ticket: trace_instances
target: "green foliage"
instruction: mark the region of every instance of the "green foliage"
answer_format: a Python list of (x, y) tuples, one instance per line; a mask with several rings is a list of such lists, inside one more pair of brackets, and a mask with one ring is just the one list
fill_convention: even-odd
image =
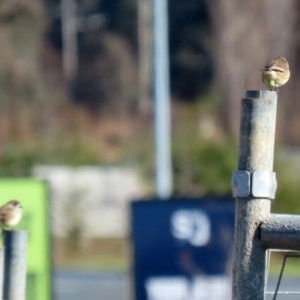
[[(209, 194), (216, 195), (231, 195), (231, 188), (230, 181), (233, 172), (236, 168), (238, 157), (238, 146), (236, 141), (226, 140), (222, 142), (200, 140), (199, 136), (197, 140), (194, 135), (187, 143), (187, 141), (182, 145), (175, 143), (173, 150), (173, 160), (175, 187), (176, 193), (182, 195), (192, 195), (197, 196)], [(272, 212), (285, 213), (300, 214), (300, 173), (299, 169), (300, 163), (300, 158), (298, 153), (291, 155), (289, 152), (280, 150), (276, 156), (274, 170), (276, 173), (278, 185), (276, 194), (276, 198), (272, 203)]]
[(300, 173), (299, 169), (300, 161), (299, 154), (294, 152), (295, 153), (290, 153), (290, 151), (280, 149), (280, 153), (276, 155), (275, 159), (275, 163), (274, 170), (276, 174), (278, 186), (276, 194), (276, 198), (273, 202), (273, 211), (279, 213), (287, 213), (300, 214)]
[(174, 147), (173, 157), (174, 175), (176, 192), (180, 194), (197, 195), (209, 194), (218, 195), (230, 194), (231, 190), (230, 183), (231, 177), (237, 161), (237, 146), (235, 142), (232, 143), (228, 142), (217, 143), (212, 141), (205, 141), (198, 139), (191, 144), (189, 148), (183, 154), (180, 150), (180, 147)]
[(3, 148), (0, 158), (0, 176), (30, 176), (31, 174), (32, 167), (37, 164), (57, 164), (78, 166), (83, 165), (99, 164), (102, 162), (100, 158), (102, 156), (94, 151), (90, 144), (77, 138), (75, 138), (67, 143), (65, 142), (55, 143), (54, 148), (49, 149), (45, 149), (45, 147), (39, 143), (30, 146), (23, 144), (11, 144)]
[(84, 142), (78, 138), (74, 138), (74, 139), (67, 143), (57, 144), (55, 149), (53, 149), (49, 156), (43, 156), (41, 159), (42, 162), (48, 164), (63, 164), (76, 166), (81, 165), (85, 165), (98, 164), (102, 162), (100, 158), (101, 156), (93, 150), (92, 146), (87, 142), (89, 141)]
[(180, 195), (199, 196), (210, 194), (217, 195), (231, 194), (231, 186), (230, 184), (232, 173), (236, 168), (238, 146), (235, 139), (226, 139), (220, 130), (219, 122), (216, 117), (216, 100), (212, 94), (209, 97), (200, 99), (198, 103), (194, 105), (181, 105), (173, 108), (179, 112), (174, 123), (173, 146), (173, 161), (174, 183), (175, 193)]
[(0, 176), (29, 176), (32, 167), (36, 160), (35, 154), (20, 147), (12, 146), (14, 145), (10, 145), (2, 149), (0, 164)]
[[(88, 270), (122, 271), (123, 272), (129, 270), (130, 266), (127, 254), (123, 251), (128, 247), (127, 239), (119, 238), (107, 238), (85, 239), (75, 234), (76, 241), (72, 241), (70, 246), (70, 240), (74, 238), (74, 235), (67, 238), (56, 238), (54, 243), (57, 250), (61, 251), (56, 251), (57, 255), (56, 255), (54, 263), (56, 267), (72, 269), (73, 268), (80, 268)], [(72, 248), (71, 247), (75, 242), (76, 247)]]

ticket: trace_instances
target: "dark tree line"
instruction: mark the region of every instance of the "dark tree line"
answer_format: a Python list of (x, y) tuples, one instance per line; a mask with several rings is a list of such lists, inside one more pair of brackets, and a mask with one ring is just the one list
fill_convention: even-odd
[[(137, 2), (132, 0), (123, 1), (119, 0), (102, 0), (98, 1), (78, 1), (78, 15), (87, 16), (91, 14), (100, 13), (105, 15), (106, 21), (103, 27), (93, 32), (79, 33), (79, 75), (74, 85), (73, 94), (75, 101), (88, 106), (93, 110), (100, 110), (104, 107), (114, 108), (119, 107), (121, 101), (130, 108), (136, 107), (138, 94), (136, 88), (138, 78), (137, 74), (138, 70), (137, 59), (138, 55)], [(171, 90), (174, 97), (183, 101), (193, 101), (208, 91), (212, 81), (213, 69), (213, 62), (209, 47), (211, 25), (208, 7), (204, 1), (191, 0), (193, 1), (175, 0), (169, 2), (169, 19)], [(48, 33), (48, 37), (60, 52), (62, 47), (61, 34), (61, 23), (58, 18), (52, 17)], [(53, 1), (52, 8), (58, 5), (58, 1)], [(51, 10), (51, 4), (48, 9)]]
[[(290, 63), (292, 76), (289, 83), (280, 90), (277, 128), (279, 140), (298, 146), (300, 142), (300, 120), (299, 115), (300, 103), (298, 99), (300, 63), (299, 56), (300, 5), (298, 1), (264, 0), (245, 1), (233, 0), (171, 0), (169, 4), (169, 27), (171, 87), (174, 99), (185, 101), (199, 101), (203, 95), (215, 94), (219, 97), (219, 115), (226, 133), (233, 134), (238, 131), (240, 99), (247, 89), (264, 89), (261, 79), (260, 69), (271, 59), (280, 55), (285, 56)], [(138, 57), (139, 47), (137, 23), (138, 9), (137, 0), (78, 0), (78, 16), (83, 17), (97, 13), (105, 14), (106, 20), (104, 25), (96, 30), (78, 33), (79, 65), (79, 74), (73, 84), (72, 90), (73, 100), (77, 103), (88, 106), (92, 112), (108, 109), (114, 112), (131, 112), (138, 108), (139, 96)], [(47, 93), (41, 93), (41, 87), (48, 85), (39, 74), (40, 57), (46, 67), (43, 74), (49, 82), (54, 81), (55, 76), (50, 76), (54, 68), (58, 69), (62, 50), (60, 7), (60, 0), (48, 0), (42, 3), (37, 0), (12, 0), (1, 2), (0, 18), (2, 34), (1, 60), (2, 92), (4, 99), (23, 99), (21, 103), (26, 103), (27, 99), (44, 99), (46, 104)], [(42, 49), (42, 31), (47, 40), (46, 47)], [(56, 55), (51, 54), (49, 49), (55, 49)], [(50, 74), (47, 69), (52, 68)]]

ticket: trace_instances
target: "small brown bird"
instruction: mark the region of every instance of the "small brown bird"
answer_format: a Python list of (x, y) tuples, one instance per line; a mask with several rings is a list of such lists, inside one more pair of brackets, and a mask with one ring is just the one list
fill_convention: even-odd
[(262, 70), (261, 68), (262, 74), (262, 79), (264, 83), (271, 91), (274, 90), (278, 92), (277, 88), (285, 84), (289, 80), (290, 76), (289, 64), (288, 64), (287, 60), (283, 57), (277, 57), (277, 58), (268, 63)]
[(2, 229), (6, 229), (11, 230), (11, 228), (17, 225), (20, 220), (22, 216), (22, 206), (19, 201), (15, 200), (12, 200), (0, 207), (0, 226)]

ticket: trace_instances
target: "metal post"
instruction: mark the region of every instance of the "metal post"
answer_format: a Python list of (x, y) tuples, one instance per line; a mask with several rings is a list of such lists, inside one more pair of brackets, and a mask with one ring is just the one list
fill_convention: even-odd
[(0, 299), (3, 299), (3, 289), (4, 273), (4, 248), (2, 248), (4, 247), (0, 248)]
[[(251, 192), (250, 195), (246, 197), (237, 198), (236, 207), (235, 239), (234, 250), (233, 273), (233, 287), (232, 300), (264, 300), (266, 281), (265, 274), (267, 262), (267, 251), (261, 244), (259, 234), (259, 225), (270, 216), (270, 200), (267, 198), (262, 198), (254, 197)], [(239, 153), (238, 170), (243, 171), (247, 171), (251, 174), (255, 171), (263, 171), (272, 172), (273, 168), (274, 143), (277, 100), (277, 93), (272, 91), (248, 91), (245, 99), (242, 99)], [(253, 185), (249, 183), (250, 188)]]
[(293, 250), (300, 251), (300, 215), (288, 215), (272, 214), (270, 218), (261, 224), (260, 235), (262, 244), (267, 248), (276, 249), (289, 250)]
[(27, 231), (3, 231), (4, 249), (4, 255), (5, 253), (4, 262), (4, 286), (3, 295), (4, 300), (25, 300), (26, 294), (26, 265), (27, 243)]
[(156, 189), (159, 199), (166, 199), (172, 195), (172, 177), (171, 154), (171, 137), (170, 104), (169, 79), (168, 30), (167, 0), (153, 0), (154, 24), (154, 80), (155, 102), (155, 128), (156, 150)]

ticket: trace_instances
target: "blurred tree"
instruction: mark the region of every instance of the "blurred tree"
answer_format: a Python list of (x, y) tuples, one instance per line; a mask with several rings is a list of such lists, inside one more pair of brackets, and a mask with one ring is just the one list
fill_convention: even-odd
[[(84, 32), (79, 34), (79, 62), (80, 76), (73, 86), (77, 87), (73, 91), (77, 102), (92, 108), (92, 112), (101, 111), (109, 102), (116, 112), (119, 107), (126, 106), (129, 111), (138, 106), (138, 94), (135, 90), (134, 85), (124, 93), (124, 86), (137, 81), (137, 71), (138, 37), (137, 0), (85, 0), (78, 2), (78, 16), (87, 16), (91, 14), (100, 13), (104, 15), (106, 22), (102, 28), (93, 32)], [(207, 93), (211, 84), (213, 71), (213, 62), (210, 53), (210, 21), (208, 7), (205, 1), (189, 0), (175, 0), (169, 2), (170, 19), (171, 83), (172, 95), (184, 101), (193, 101), (203, 94)], [(61, 41), (57, 33), (61, 22), (53, 15), (51, 26), (48, 36), (59, 49), (61, 49)], [(124, 75), (116, 74), (114, 76), (103, 74), (104, 70), (96, 60), (101, 61), (106, 60), (108, 65), (110, 60), (106, 55), (115, 57), (112, 62), (114, 73), (120, 72)], [(112, 49), (112, 44), (107, 45), (113, 41), (119, 40), (119, 45), (124, 50)], [(129, 70), (125, 77), (123, 68), (125, 60)], [(119, 98), (118, 102), (112, 99), (112, 94), (107, 91), (112, 88), (115, 99)], [(115, 54), (109, 54), (103, 49), (109, 49)], [(117, 77), (126, 79), (123, 83), (117, 80)], [(50, 1), (54, 7), (57, 1)], [(93, 77), (89, 71), (93, 69)], [(122, 84), (123, 88), (118, 85)]]
[[(300, 145), (300, 122), (296, 112), (299, 105), (295, 95), (299, 86), (297, 73), (300, 68), (298, 54), (299, 50), (298, 33), (300, 21), (299, 4), (296, 0), (286, 2), (278, 0), (257, 0), (249, 2), (213, 0), (169, 0), (171, 89), (173, 97), (184, 101), (193, 101), (213, 90), (213, 94), (218, 94), (220, 100), (219, 113), (224, 131), (230, 135), (237, 133), (239, 125), (239, 102), (246, 89), (260, 89), (265, 88), (261, 81), (260, 69), (273, 58), (280, 55), (286, 56), (290, 62), (292, 74), (290, 82), (281, 89), (280, 99), (287, 98), (286, 103), (279, 102), (278, 119), (278, 135), (283, 140), (293, 145)], [(115, 111), (122, 107), (129, 111), (138, 106), (138, 96), (133, 83), (137, 81), (138, 36), (137, 31), (137, 0), (78, 0), (78, 15), (83, 16), (100, 12), (106, 16), (105, 26), (99, 31), (80, 33), (79, 45), (80, 51), (80, 75), (75, 84), (75, 91), (77, 102), (90, 107), (93, 111), (102, 110), (109, 102)], [(60, 29), (60, 20), (53, 14), (51, 28), (48, 35), (57, 48), (61, 50)], [(48, 7), (58, 5), (59, 0), (47, 0)], [(110, 71), (102, 65), (107, 64), (112, 60), (112, 67)], [(124, 76), (125, 64), (128, 68), (128, 73)], [(112, 47), (122, 47), (124, 51), (116, 49)], [(285, 129), (285, 124), (289, 124), (289, 130)], [(106, 69), (108, 73), (107, 76), (103, 73)], [(109, 74), (111, 72), (124, 74)]]
[(291, 71), (291, 77), (284, 94), (284, 103), (281, 103), (281, 105), (284, 110), (282, 115), (281, 134), (283, 142), (292, 146), (300, 147), (300, 117), (299, 119), (300, 105), (299, 97), (300, 91), (300, 41), (299, 37), (300, 23), (300, 1), (292, 1), (292, 6), (290, 16), (283, 22), (287, 22), (290, 28), (290, 32), (284, 32), (290, 37), (291, 41), (289, 44), (288, 53), (289, 51), (289, 59)]
[(77, 82), (74, 92), (77, 101), (87, 106), (93, 114), (99, 113), (101, 111), (109, 111), (118, 114), (123, 114), (127, 112), (136, 105), (137, 91), (135, 84), (136, 78), (136, 66), (132, 56), (132, 52), (126, 40), (121, 36), (111, 33), (100, 32), (96, 33), (91, 33), (83, 35), (79, 44), (79, 74)]
[(207, 93), (211, 85), (214, 66), (210, 49), (211, 39), (211, 24), (208, 6), (205, 1), (191, 0), (174, 0), (169, 2), (170, 41), (170, 55), (171, 77), (171, 89), (173, 96), (184, 101), (193, 101)]
[(153, 32), (152, 28), (153, 12), (152, 2), (148, 0), (138, 0), (138, 37), (139, 45), (138, 43), (139, 61), (139, 111), (144, 115), (152, 111), (152, 96), (153, 82), (152, 78), (153, 70), (153, 57), (152, 53), (153, 45)]
[[(292, 62), (293, 50), (293, 36), (296, 13), (295, 1), (284, 2), (279, 0), (266, 0), (246, 1), (230, 0), (226, 1), (218, 0), (206, 1), (210, 7), (210, 11), (214, 29), (214, 60), (216, 64), (216, 76), (215, 80), (222, 103), (220, 107), (220, 113), (222, 117), (224, 127), (228, 133), (237, 133), (239, 126), (239, 100), (244, 96), (245, 90), (254, 89), (261, 89), (264, 87), (261, 81), (260, 69), (268, 62), (272, 59), (278, 56), (284, 56)], [(285, 98), (287, 94), (285, 86), (280, 94), (280, 98)]]
[[(21, 119), (19, 113), (25, 106), (29, 107), (33, 104), (39, 103), (43, 99), (42, 90), (42, 80), (39, 75), (40, 61), (40, 52), (42, 48), (43, 34), (45, 24), (43, 20), (44, 10), (39, 0), (30, 0), (25, 2), (21, 0), (14, 0), (10, 1), (0, 1), (0, 34), (1, 38), (0, 57), (0, 86), (1, 100), (0, 104), (1, 114), (8, 114), (8, 123), (10, 138), (18, 138), (20, 126), (22, 128)], [(40, 26), (36, 26), (37, 22)]]

